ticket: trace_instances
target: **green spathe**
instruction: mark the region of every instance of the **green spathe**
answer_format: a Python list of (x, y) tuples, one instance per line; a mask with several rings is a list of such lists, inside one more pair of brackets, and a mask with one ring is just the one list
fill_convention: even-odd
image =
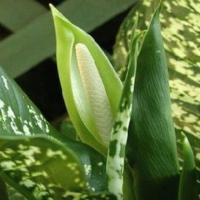
[[(59, 76), (62, 88), (64, 99), (71, 119), (82, 141), (90, 145), (102, 153), (106, 153), (108, 145), (108, 140), (110, 133), (109, 128), (103, 128), (99, 126), (100, 122), (104, 127), (104, 122), (111, 124), (106, 127), (112, 127), (112, 122), (117, 112), (122, 90), (122, 85), (113, 68), (109, 61), (106, 57), (103, 52), (93, 39), (93, 38), (70, 22), (51, 5), (56, 32), (57, 50), (57, 60)], [(88, 61), (84, 60), (84, 62), (90, 65), (89, 68), (94, 71), (95, 70), (90, 68), (96, 68), (93, 77), (90, 76), (86, 77), (91, 72), (87, 71), (84, 74), (80, 72), (80, 66), (84, 63), (79, 59), (82, 54), (90, 59)], [(88, 84), (83, 81), (88, 80), (90, 84), (93, 84), (92, 91), (88, 90)], [(95, 98), (96, 102), (100, 101), (100, 104), (94, 105), (92, 97)], [(101, 116), (104, 114), (100, 112), (108, 112), (103, 120)], [(100, 85), (102, 93), (95, 91)], [(101, 80), (99, 83), (93, 82), (96, 79)], [(105, 101), (105, 105), (98, 106)], [(94, 97), (90, 92), (96, 93)], [(107, 97), (101, 100), (102, 96)], [(109, 130), (106, 134), (104, 130)], [(96, 116), (100, 115), (100, 117)]]

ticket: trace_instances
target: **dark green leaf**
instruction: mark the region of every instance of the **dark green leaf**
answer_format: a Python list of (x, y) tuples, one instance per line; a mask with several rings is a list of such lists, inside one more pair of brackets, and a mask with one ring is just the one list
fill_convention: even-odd
[(4, 200), (8, 200), (9, 198), (8, 199), (7, 187), (4, 181), (0, 178), (0, 196), (1, 194), (0, 199)]
[(188, 199), (192, 200), (196, 200), (197, 198), (197, 194), (195, 193), (196, 185), (197, 185), (196, 180), (195, 162), (193, 152), (188, 140), (185, 136), (181, 136), (183, 137), (181, 142), (182, 144), (183, 162), (183, 167), (182, 172), (180, 178), (179, 189), (178, 200), (188, 200)]
[[(28, 168), (34, 167), (37, 161), (43, 163), (45, 168), (47, 167), (45, 163), (48, 161), (51, 167), (55, 169), (53, 174), (49, 173), (49, 181), (53, 180), (59, 185), (66, 190), (69, 190), (68, 185), (70, 186), (76, 180), (72, 177), (74, 173), (67, 170), (67, 165), (59, 157), (59, 160), (54, 159), (49, 161), (48, 156), (45, 157), (46, 153), (48, 150), (47, 146), (49, 146), (53, 156), (57, 156), (57, 154), (54, 155), (54, 151), (56, 152), (63, 151), (65, 156), (72, 158), (74, 164), (75, 161), (79, 172), (79, 180), (85, 184), (84, 190), (93, 191), (101, 191), (106, 189), (105, 168), (105, 159), (95, 151), (87, 146), (77, 142), (68, 139), (57, 132), (44, 118), (40, 112), (14, 82), (0, 68), (0, 144), (2, 155), (1, 159), (8, 159), (6, 160), (1, 160), (0, 165), (2, 167), (2, 162), (15, 160), (14, 158), (19, 159), (19, 163), (16, 161), (20, 166), (20, 162), (23, 162), (23, 157), (18, 157), (20, 142), (25, 144), (24, 154), (28, 153), (31, 145), (44, 150), (40, 152), (44, 157), (36, 157), (33, 163), (25, 163), (24, 166)], [(23, 179), (23, 174), (20, 168), (15, 168), (16, 170), (11, 173), (7, 173), (6, 168), (1, 167), (2, 174), (4, 179), (9, 180), (9, 183), (14, 187), (21, 190), (24, 194), (31, 192), (28, 190), (22, 189), (22, 186), (18, 184), (20, 179)], [(13, 158), (10, 158), (4, 154), (9, 145), (11, 145), (10, 150), (12, 153)], [(48, 183), (48, 181), (41, 178), (33, 181), (37, 182), (37, 187), (41, 184)], [(34, 171), (39, 173), (43, 168), (38, 167)], [(27, 180), (32, 180), (30, 174), (26, 174)], [(68, 180), (63, 174), (63, 180), (61, 175), (65, 172), (65, 176), (69, 176)], [(82, 189), (78, 187), (74, 191)], [(38, 134), (39, 138), (33, 138), (37, 136)], [(14, 178), (17, 176), (19, 180)], [(60, 179), (56, 179), (60, 177)]]
[(135, 87), (133, 97), (133, 109), (129, 132), (129, 143), (131, 151), (129, 158), (134, 171), (134, 179), (137, 199), (141, 200), (148, 199), (160, 200), (169, 199), (174, 200), (178, 197), (176, 195), (177, 187), (178, 165), (175, 133), (171, 116), (170, 102), (167, 67), (163, 43), (160, 31), (159, 17), (160, 7), (158, 7), (153, 17), (144, 39), (143, 45), (138, 60), (138, 65), (136, 75)]
[[(200, 30), (200, 26), (198, 22), (200, 19), (199, 9), (200, 5), (200, 1), (194, 0), (186, 1), (188, 0), (179, 1), (173, 0), (167, 1), (168, 0), (162, 2), (161, 18), (162, 33), (169, 64), (170, 85), (172, 104), (172, 113), (176, 128), (177, 137), (179, 138), (182, 131), (186, 134), (193, 148), (197, 165), (200, 169), (200, 159), (199, 155), (200, 149), (200, 96), (199, 98), (200, 90), (200, 83), (199, 85), (200, 78), (199, 74), (200, 68), (199, 58), (200, 54), (199, 50), (200, 42), (198, 38)], [(138, 12), (140, 17), (139, 24), (139, 29), (145, 29), (149, 23), (155, 6), (160, 0), (142, 0), (140, 5), (133, 9), (123, 23), (118, 34), (114, 50), (114, 56), (115, 65), (120, 69), (127, 66), (126, 65), (130, 41), (130, 33), (135, 22), (136, 11)]]
[(9, 200), (27, 200), (27, 198), (16, 190), (16, 189), (7, 184), (7, 189), (8, 187), (7, 191), (8, 189)]
[(68, 120), (70, 119), (66, 119), (66, 117), (62, 119), (61, 120), (54, 123), (54, 125), (59, 132), (63, 134), (61, 135), (63, 135), (70, 138), (70, 139), (75, 140), (77, 139), (77, 136), (76, 131), (71, 122), (71, 121)]

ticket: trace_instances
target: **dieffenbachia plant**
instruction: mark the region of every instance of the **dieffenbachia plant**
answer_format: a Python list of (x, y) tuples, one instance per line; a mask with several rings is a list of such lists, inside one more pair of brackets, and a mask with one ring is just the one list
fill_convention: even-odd
[(159, 22), (160, 5), (158, 3), (148, 26), (145, 30), (139, 30), (137, 20), (131, 30), (131, 37), (129, 47), (127, 67), (123, 84), (110, 62), (101, 49), (89, 35), (66, 19), (55, 7), (51, 6), (56, 32), (58, 71), (64, 98), (68, 112), (77, 133), (77, 139), (70, 140), (70, 132), (66, 132), (66, 136), (53, 128), (51, 124), (46, 121), (40, 112), (16, 84), (13, 80), (8, 77), (4, 71), (0, 68), (0, 185), (1, 199), (8, 200), (24, 199), (37, 200), (85, 200), (144, 200), (148, 199), (161, 200), (177, 200), (196, 199), (196, 178), (194, 157), (188, 141), (184, 135), (181, 141), (182, 147), (182, 156), (184, 163), (182, 170), (179, 169), (176, 148), (176, 142), (173, 125), (170, 113), (170, 105), (167, 74), (167, 68), (160, 29)]

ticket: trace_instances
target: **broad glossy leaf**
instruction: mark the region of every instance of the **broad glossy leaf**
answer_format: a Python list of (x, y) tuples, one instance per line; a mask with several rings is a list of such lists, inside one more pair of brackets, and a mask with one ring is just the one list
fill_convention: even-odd
[[(17, 185), (23, 180), (25, 175), (27, 183), (35, 181), (35, 192), (41, 184), (48, 188), (48, 183), (52, 182), (59, 186), (59, 188), (55, 187), (51, 188), (51, 192), (47, 191), (47, 195), (51, 196), (53, 191), (59, 196), (52, 196), (59, 199), (66, 191), (72, 192), (77, 191), (98, 192), (106, 189), (105, 164), (104, 159), (96, 152), (84, 145), (73, 142), (62, 142), (50, 136), (40, 136), (37, 138), (36, 136), (22, 136), (18, 137), (12, 136), (8, 138), (5, 136), (0, 136), (0, 146), (2, 159), (0, 159), (1, 176), (6, 181), (21, 192), (28, 197), (30, 196), (29, 192), (30, 188), (23, 188), (23, 185)], [(39, 172), (44, 171), (49, 176), (42, 176)], [(6, 155), (7, 150), (12, 152), (12, 155)], [(29, 171), (30, 171), (39, 176), (34, 177)], [(9, 163), (14, 167), (9, 170)], [(11, 160), (17, 165), (12, 165)], [(38, 194), (33, 194), (37, 196)]]
[(189, 200), (187, 199), (195, 200), (197, 199), (197, 195), (195, 192), (197, 191), (195, 191), (197, 183), (196, 182), (196, 175), (195, 166), (196, 168), (194, 156), (189, 142), (187, 138), (183, 134), (181, 143), (182, 143), (183, 162), (183, 167), (182, 172), (180, 177), (179, 188), (178, 200)]
[(0, 125), (1, 135), (19, 135), (17, 136), (25, 135), (27, 136), (39, 134), (50, 134), (50, 127), (48, 123), (39, 111), (34, 105), (15, 83), (15, 82), (8, 77), (0, 67)]
[[(15, 83), (13, 80), (11, 80), (0, 68), (0, 143), (9, 145), (7, 137), (12, 137), (13, 147), (18, 148), (17, 141), (28, 142), (26, 143), (27, 147), (31, 145), (32, 138), (38, 135), (45, 138), (38, 139), (38, 148), (45, 148), (42, 143), (47, 143), (51, 146), (58, 151), (63, 148), (62, 145), (66, 149), (65, 154), (69, 157), (76, 158), (77, 165), (80, 171), (80, 180), (85, 183), (89, 183), (84, 187), (84, 190), (93, 191), (101, 191), (106, 189), (105, 166), (105, 159), (95, 151), (91, 148), (85, 145), (71, 140), (56, 131), (44, 118), (40, 112), (27, 97)], [(64, 171), (66, 167), (65, 163), (60, 162), (54, 162), (55, 173), (50, 175), (49, 180), (53, 180), (60, 176), (60, 171), (55, 169), (63, 168)], [(7, 174), (8, 178), (14, 181), (14, 187), (21, 188), (21, 186), (17, 186), (18, 182), (11, 177), (10, 178), (10, 174)], [(75, 179), (69, 178), (66, 182), (70, 185)], [(71, 189), (64, 186), (68, 185), (62, 185), (62, 182), (60, 182), (61, 187), (64, 187), (66, 190)], [(20, 173), (20, 169), (18, 168), (19, 171), (15, 171), (14, 176), (18, 175)], [(53, 144), (54, 140), (59, 142), (59, 144)], [(66, 176), (72, 172), (66, 171)], [(5, 148), (6, 145), (0, 146), (0, 148)], [(38, 168), (38, 172), (42, 169)], [(49, 158), (43, 158), (47, 160)], [(28, 163), (31, 164), (36, 164), (34, 163)], [(2, 163), (0, 161), (0, 166)], [(66, 180), (62, 180), (65, 182)], [(6, 173), (5, 171), (2, 172)]]
[[(99, 187), (102, 183), (99, 183), (94, 176), (90, 179), (94, 179), (93, 184), (94, 188), (87, 182), (85, 182), (83, 170), (78, 164), (80, 159), (74, 154), (59, 141), (54, 138), (40, 135), (41, 136), (34, 136), (26, 137), (22, 136), (17, 139), (12, 136), (4, 136), (0, 141), (0, 151), (1, 157), (0, 162), (1, 176), (10, 184), (16, 188), (29, 199), (65, 199), (67, 200), (73, 198), (88, 199), (115, 199), (114, 195), (110, 195), (106, 192), (99, 192), (95, 193), (95, 189)], [(95, 168), (85, 164), (84, 166), (88, 176), (92, 176), (91, 172)], [(101, 162), (95, 167), (100, 168), (104, 164)], [(102, 174), (95, 174), (99, 176), (105, 176)]]
[(130, 147), (129, 158), (134, 171), (134, 178), (136, 193), (136, 198), (140, 200), (147, 199), (169, 199), (174, 200), (176, 199), (178, 167), (176, 143), (175, 133), (171, 116), (170, 101), (168, 79), (167, 67), (163, 43), (160, 31), (159, 16), (160, 6), (158, 6), (154, 14), (149, 27), (145, 35), (143, 45), (138, 60), (138, 65), (136, 75), (135, 85), (133, 97), (133, 108), (132, 117), (129, 130), (129, 143)]
[(16, 136), (0, 136), (0, 152), (1, 156), (0, 161), (0, 167), (1, 175), (8, 183), (17, 188), (29, 199), (39, 199), (46, 198), (61, 199), (67, 190), (72, 191), (80, 191), (86, 188), (86, 182), (84, 176), (84, 172), (80, 164), (79, 158), (74, 154), (60, 142), (49, 136), (33, 136), (25, 137), (23, 136), (16, 138)]
[(122, 85), (110, 63), (100, 48), (95, 42), (92, 37), (79, 28), (74, 25), (70, 22), (52, 6), (52, 12), (53, 14), (56, 32), (57, 46), (57, 56), (58, 70), (64, 98), (70, 117), (82, 141), (92, 146), (102, 153), (105, 153), (108, 145), (108, 141), (105, 141), (104, 137), (109, 137), (110, 131), (104, 131), (98, 126), (107, 126), (112, 127), (112, 120), (116, 115), (121, 94)]

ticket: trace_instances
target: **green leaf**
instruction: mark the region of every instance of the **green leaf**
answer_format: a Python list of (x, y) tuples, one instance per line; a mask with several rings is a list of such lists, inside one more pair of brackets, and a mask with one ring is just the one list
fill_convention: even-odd
[[(83, 165), (87, 172), (87, 176), (91, 176), (94, 188), (91, 186), (91, 182), (89, 183), (85, 181), (83, 170), (79, 162), (79, 157), (75, 155), (72, 151), (59, 141), (49, 136), (34, 136), (26, 137), (22, 136), (17, 138), (12, 136), (8, 136), (0, 137), (0, 152), (1, 156), (0, 163), (0, 175), (10, 184), (16, 188), (29, 199), (67, 199), (70, 197), (74, 197), (79, 196), (83, 199), (98, 197), (100, 198), (103, 194), (91, 194), (90, 198), (90, 192), (94, 193), (95, 189), (99, 187), (102, 183), (95, 179), (91, 172), (94, 170), (94, 166), (85, 164)], [(101, 168), (104, 162), (100, 162), (96, 168)], [(95, 176), (105, 176), (100, 173), (96, 173)], [(111, 195), (105, 194), (106, 197)]]
[(80, 164), (79, 159), (74, 153), (67, 148), (61, 143), (53, 138), (44, 136), (31, 136), (27, 137), (21, 136), (22, 137), (10, 136), (0, 136), (0, 152), (1, 156), (0, 161), (0, 167), (1, 175), (6, 181), (20, 190), (27, 198), (32, 199), (39, 199), (46, 198), (61, 199), (67, 190), (74, 191), (80, 191), (86, 188), (86, 182), (84, 176), (84, 172)]
[(0, 178), (0, 189), (1, 199), (6, 200), (10, 199), (8, 198), (7, 187), (4, 181)]
[(138, 23), (138, 16), (136, 13), (137, 3), (131, 10), (125, 18), (123, 22), (121, 24), (119, 30), (117, 34), (116, 39), (113, 50), (113, 54), (112, 58), (115, 68), (119, 75), (121, 80), (124, 81), (126, 77), (128, 62), (128, 58), (129, 52), (131, 48), (131, 43), (133, 32), (136, 32), (136, 30)]
[(132, 108), (132, 99), (135, 81), (135, 78), (137, 66), (137, 60), (140, 48), (139, 45), (142, 39), (143, 34), (141, 34), (135, 38), (132, 35), (132, 41), (133, 40), (129, 58), (130, 58), (129, 62), (129, 66), (123, 89), (122, 96), (120, 101), (119, 110), (116, 118), (114, 124), (111, 134), (110, 144), (109, 147), (106, 166), (108, 178), (108, 188), (110, 192), (116, 195), (118, 200), (124, 199), (123, 188), (124, 173), (125, 159), (125, 151), (128, 135), (128, 129), (131, 116)]
[[(48, 157), (45, 154), (48, 150), (47, 146), (52, 148), (51, 152), (63, 151), (66, 157), (70, 157), (73, 162), (75, 162), (79, 170), (80, 179), (85, 185), (84, 190), (92, 191), (101, 191), (106, 189), (105, 164), (105, 159), (91, 148), (83, 144), (71, 140), (57, 132), (44, 118), (40, 112), (15, 83), (15, 82), (6, 75), (0, 67), (0, 145), (0, 149), (2, 149), (2, 155), (5, 154), (7, 146), (11, 145), (12, 153), (16, 148), (14, 158), (10, 158), (6, 155), (0, 159), (9, 159), (7, 160), (1, 160), (0, 167), (4, 161), (18, 159), (17, 155), (18, 153), (20, 142), (26, 146), (24, 153), (26, 153), (26, 149), (29, 149), (34, 142), (36, 147), (43, 149), (41, 153), (45, 156), (37, 158), (39, 162), (44, 163), (44, 167), (46, 168), (46, 161), (56, 170), (48, 177), (50, 182), (56, 180), (59, 185), (66, 190), (70, 190), (66, 184), (71, 185), (76, 180), (72, 177), (67, 179), (63, 176), (63, 180), (61, 180), (60, 171), (66, 171), (65, 175), (70, 177), (74, 171), (70, 172), (65, 162), (62, 162), (62, 160), (48, 161)], [(1, 168), (2, 170), (1, 174), (4, 174), (3, 178), (6, 178), (14, 188), (20, 189), (23, 193), (27, 193), (26, 189), (21, 189), (21, 185), (13, 178), (21, 174), (18, 179), (22, 178), (23, 174), (18, 167), (12, 174), (7, 174), (6, 168)], [(48, 183), (47, 180), (41, 178), (35, 180), (38, 184), (37, 186), (45, 182)], [(34, 166), (37, 162), (37, 159), (36, 162), (24, 164), (28, 169)], [(38, 173), (43, 169), (39, 167), (35, 169)], [(32, 177), (26, 174), (28, 180), (31, 180)], [(78, 187), (74, 191), (82, 188)], [(23, 159), (21, 156), (18, 160)], [(45, 148), (44, 144), (48, 144)], [(34, 137), (39, 136), (39, 139)], [(20, 162), (16, 164), (20, 164)], [(60, 177), (60, 179), (56, 179)]]
[[(161, 30), (163, 37), (169, 65), (169, 69), (170, 81), (169, 81), (172, 103), (172, 113), (175, 124), (177, 138), (181, 137), (179, 132), (183, 132), (188, 138), (194, 151), (197, 165), (200, 168), (200, 157), (198, 160), (200, 148), (199, 144), (200, 138), (200, 111), (199, 107), (200, 103), (200, 86), (199, 82), (200, 78), (199, 72), (200, 68), (199, 57), (200, 56), (199, 51), (200, 42), (197, 36), (200, 31), (200, 26), (198, 22), (200, 19), (198, 8), (200, 7), (200, 2), (195, 0), (189, 0), (191, 1), (183, 0), (178, 2), (175, 0), (163, 1), (160, 17), (162, 30)], [(130, 34), (135, 22), (136, 13), (138, 12), (140, 17), (138, 29), (145, 29), (149, 24), (155, 5), (158, 4), (159, 0), (142, 0), (141, 3), (137, 7), (133, 8), (129, 15), (122, 24), (119, 33), (118, 33), (113, 55), (114, 61), (114, 66), (121, 72), (123, 67), (126, 67), (127, 57), (129, 49), (130, 39)]]
[(52, 132), (55, 130), (51, 128), (49, 124), (44, 118), (40, 112), (29, 99), (16, 84), (15, 82), (8, 77), (4, 71), (0, 67), (0, 125), (1, 135), (16, 135), (20, 136), (25, 135), (27, 136), (41, 134), (51, 134), (50, 131)]
[(9, 185), (7, 185), (8, 190), (9, 200), (27, 200), (27, 198), (23, 195), (20, 193), (14, 188)]
[(58, 70), (64, 98), (70, 117), (81, 139), (86, 143), (97, 149), (100, 153), (105, 153), (108, 145), (108, 139), (109, 137), (113, 119), (116, 115), (122, 90), (122, 85), (110, 63), (99, 46), (95, 42), (92, 37), (79, 28), (74, 25), (69, 21), (51, 5), (55, 25), (57, 45), (57, 56)]
[(76, 131), (71, 122), (68, 118), (67, 120), (65, 116), (64, 118), (60, 119), (60, 120), (53, 123), (53, 124), (59, 132), (60, 133), (64, 136), (65, 136), (72, 140), (77, 140), (77, 136)]
[(182, 141), (182, 145), (183, 161), (184, 161), (183, 166), (182, 172), (180, 178), (179, 187), (179, 191), (178, 200), (186, 200), (190, 199), (193, 200), (197, 199), (196, 192), (195, 194), (196, 180), (196, 173), (195, 169), (196, 165), (195, 166), (195, 161), (192, 149), (189, 142), (187, 138), (183, 135)]
[(106, 192), (92, 193), (93, 194), (81, 193), (71, 192), (67, 192), (65, 196), (66, 197), (62, 199), (67, 200), (73, 199), (82, 200), (98, 200), (96, 199), (101, 200), (117, 200), (115, 196)]
[(136, 194), (136, 198), (140, 200), (147, 199), (152, 199), (156, 200), (161, 199), (168, 199), (175, 200), (177, 191), (178, 165), (176, 143), (175, 133), (171, 116), (169, 91), (167, 67), (163, 43), (160, 31), (159, 16), (160, 10), (160, 6), (158, 6), (154, 14), (149, 27), (146, 33), (141, 51), (138, 60), (138, 65), (136, 75), (135, 85), (133, 97), (133, 108), (132, 117), (129, 130), (129, 160), (134, 171), (134, 179)]

